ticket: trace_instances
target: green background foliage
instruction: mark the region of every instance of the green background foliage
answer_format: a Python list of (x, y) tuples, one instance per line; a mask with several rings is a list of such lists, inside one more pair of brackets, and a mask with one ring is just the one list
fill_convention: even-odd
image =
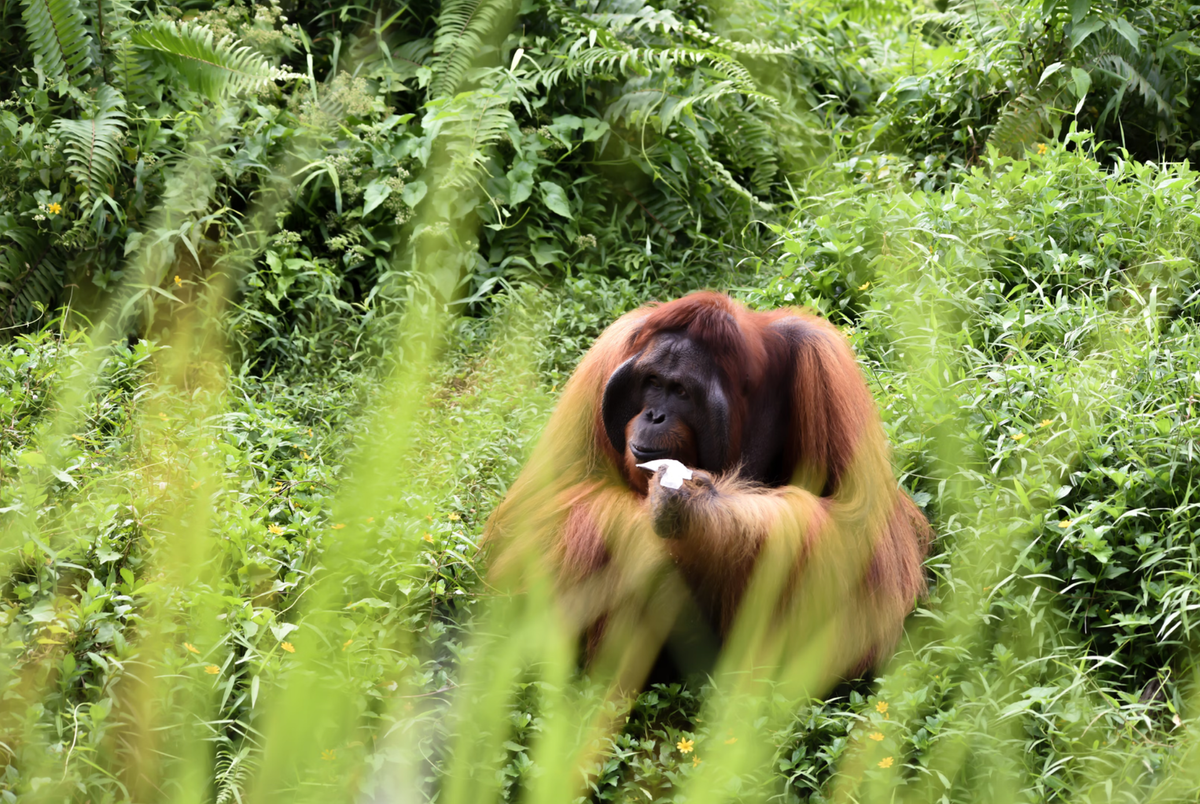
[[(0, 4), (0, 798), (6, 801), (504, 800), (509, 801), (1194, 801), (1200, 790), (1196, 668), (1200, 575), (1196, 392), (1200, 377), (1198, 7), (1185, 2), (917, 0), (892, 2), (451, 0), (397, 4), (24, 0)], [(478, 540), (579, 359), (603, 327), (629, 309), (705, 286), (727, 291), (757, 309), (803, 304), (848, 333), (885, 420), (899, 476), (938, 533), (927, 567), (931, 584), (891, 665), (819, 699), (796, 695), (793, 684), (672, 684), (623, 699), (577, 669), (546, 598), (505, 599), (489, 586)]]

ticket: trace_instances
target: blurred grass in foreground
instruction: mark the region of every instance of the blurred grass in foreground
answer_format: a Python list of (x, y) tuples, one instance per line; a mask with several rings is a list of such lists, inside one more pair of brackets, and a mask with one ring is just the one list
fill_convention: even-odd
[[(781, 255), (763, 262), (742, 291), (754, 304), (809, 303), (853, 327), (910, 488), (932, 515), (940, 539), (928, 566), (936, 582), (899, 653), (874, 685), (858, 684), (845, 699), (821, 702), (801, 693), (825, 689), (822, 642), (755, 673), (729, 655), (708, 689), (659, 688), (632, 700), (606, 678), (579, 678), (573, 648), (543, 583), (516, 597), (494, 595), (481, 576), (476, 539), (554, 397), (541, 375), (567, 293), (514, 289), (485, 326), (444, 313), (477, 249), (478, 219), (457, 214), (476, 187), (451, 181), (466, 134), (432, 157), (405, 270), (411, 288), (386, 377), (331, 365), (328, 380), (299, 385), (229, 371), (221, 322), (231, 282), (270, 234), (287, 180), (248, 214), (242, 244), (184, 306), (141, 306), (152, 339), (127, 348), (111, 341), (154, 289), (170, 283), (174, 251), (148, 244), (133, 252), (126, 288), (89, 336), (57, 329), (26, 337), (3, 351), (5, 435), (0, 493), (4, 658), (0, 663), (0, 796), (31, 801), (565, 801), (579, 799), (672, 801), (1192, 801), (1198, 793), (1194, 624), (1198, 583), (1194, 395), (1197, 368), (1194, 173), (1122, 162), (1107, 174), (1088, 155), (1086, 138), (1018, 162), (996, 158), (945, 191), (920, 193), (848, 157), (800, 193), (794, 222), (779, 228)], [(206, 162), (180, 159), (156, 229), (208, 207)], [(616, 313), (597, 279), (587, 312)], [(229, 118), (214, 113), (205, 147), (219, 145)], [(440, 107), (451, 127), (483, 109)], [(753, 615), (732, 642), (760, 640)]]
[[(1009, 236), (964, 206), (949, 231), (924, 228), (921, 209), (947, 210), (896, 189), (874, 226), (904, 244), (879, 253), (856, 334), (912, 487), (936, 516), (935, 591), (911, 623), (909, 639), (869, 695), (862, 684), (845, 700), (821, 703), (795, 693), (822, 687), (820, 643), (776, 670), (740, 673), (735, 660), (706, 691), (662, 687), (631, 700), (600, 678), (577, 677), (572, 635), (565, 633), (544, 586), (515, 598), (491, 596), (476, 562), (474, 538), (550, 404), (536, 372), (551, 316), (546, 295), (516, 294), (480, 349), (477, 335), (413, 303), (399, 330), (405, 360), (382, 382), (363, 377), (352, 408), (329, 407), (342, 394), (317, 397), (226, 373), (212, 349), (221, 283), (157, 345), (117, 349), (50, 332), (5, 351), (6, 371), (27, 378), (14, 400), (36, 424), (4, 473), (7, 660), (0, 713), (7, 764), (4, 795), (35, 800), (411, 800), (436, 795), (443, 801), (616, 799), (746, 801), (805, 795), (840, 801), (1193, 800), (1197, 791), (1191, 623), (1190, 553), (1161, 555), (1149, 582), (1178, 586), (1175, 641), (1160, 678), (1136, 663), (1143, 638), (1134, 632), (1105, 655), (1072, 604), (1080, 568), (1092, 567), (1093, 597), (1124, 577), (1112, 552), (1130, 543), (1142, 558), (1157, 546), (1119, 524), (1162, 515), (1161, 507), (1087, 503), (1086, 471), (1099, 460), (1106, 478), (1118, 471), (1095, 446), (1142, 435), (1143, 472), (1170, 471), (1166, 492), (1183, 495), (1168, 517), (1184, 523), (1194, 516), (1188, 465), (1162, 462), (1188, 442), (1196, 331), (1175, 272), (1149, 264), (1145, 284), (1094, 283), (1086, 273), (1031, 276), (1035, 291), (1010, 292), (983, 256)], [(1079, 182), (1083, 155), (1060, 154), (1041, 164), (1066, 183)], [(845, 204), (861, 203), (855, 190), (835, 189)], [(1116, 306), (1097, 293), (1133, 298)]]

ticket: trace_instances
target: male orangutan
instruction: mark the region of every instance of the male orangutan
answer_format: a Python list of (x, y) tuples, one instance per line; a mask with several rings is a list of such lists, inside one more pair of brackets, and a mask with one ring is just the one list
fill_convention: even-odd
[[(669, 303), (641, 308), (622, 317), (601, 335), (572, 377), (530, 461), (488, 524), (486, 542), (495, 554), (492, 577), (500, 583), (526, 583), (533, 573), (550, 573), (566, 617), (586, 638), (586, 660), (615, 662), (628, 679), (643, 674), (664, 640), (683, 671), (730, 634), (739, 611), (767, 622), (775, 663), (818, 639), (826, 680), (858, 674), (889, 653), (915, 600), (925, 589), (921, 565), (930, 538), (927, 521), (894, 479), (885, 438), (872, 399), (845, 338), (827, 322), (793, 309), (754, 313), (725, 295), (703, 291)], [(671, 458), (694, 470), (679, 488), (637, 464)]]

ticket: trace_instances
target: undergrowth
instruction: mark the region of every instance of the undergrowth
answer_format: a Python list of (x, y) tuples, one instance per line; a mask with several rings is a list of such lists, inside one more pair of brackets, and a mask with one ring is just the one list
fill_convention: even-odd
[[(1197, 206), (1194, 7), (1179, 3), (948, 2), (905, 4), (424, 2), (403, 6), (217, 2), (166, 8), (137, 2), (33, 0), (0, 7), (0, 728), (0, 796), (6, 801), (436, 800), (441, 801), (1194, 801), (1197, 795), (1198, 438), (1200, 217)], [(847, 332), (883, 415), (902, 485), (934, 523), (929, 598), (919, 601), (892, 663), (815, 699), (784, 683), (661, 685), (626, 697), (581, 673), (546, 597), (504, 597), (489, 586), (482, 532), (581, 356), (607, 324), (638, 305), (707, 286), (728, 291), (754, 307), (809, 306)]]

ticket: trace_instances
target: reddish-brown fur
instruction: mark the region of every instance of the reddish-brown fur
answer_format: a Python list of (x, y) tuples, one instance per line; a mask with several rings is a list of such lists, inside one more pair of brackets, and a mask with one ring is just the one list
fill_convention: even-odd
[[(527, 582), (532, 571), (545, 573), (556, 582), (564, 612), (588, 639), (589, 658), (608, 656), (634, 674), (668, 631), (682, 605), (698, 605), (723, 635), (729, 634), (751, 580), (772, 599), (770, 619), (802, 639), (832, 628), (834, 647), (827, 657), (831, 675), (855, 674), (891, 651), (913, 602), (926, 588), (921, 568), (930, 533), (923, 515), (897, 486), (876, 409), (848, 343), (832, 324), (794, 309), (754, 313), (720, 293), (697, 293), (670, 303), (643, 308), (623, 316), (602, 334), (573, 375), (530, 461), (488, 524), (486, 541), (496, 553), (492, 577), (499, 582)], [(791, 426), (773, 436), (783, 440), (793, 475), (790, 484), (774, 488), (748, 483), (732, 471), (716, 478), (712, 488), (692, 496), (676, 539), (660, 539), (652, 526), (647, 476), (628, 452), (620, 456), (607, 438), (600, 413), (605, 383), (619, 365), (665, 332), (683, 332), (707, 350), (718, 370), (729, 401), (729, 445), (735, 457), (755, 422), (748, 419), (748, 399), (776, 388), (792, 396)], [(679, 442), (692, 448), (702, 433), (678, 432)], [(802, 334), (789, 340), (771, 325), (779, 322)]]

